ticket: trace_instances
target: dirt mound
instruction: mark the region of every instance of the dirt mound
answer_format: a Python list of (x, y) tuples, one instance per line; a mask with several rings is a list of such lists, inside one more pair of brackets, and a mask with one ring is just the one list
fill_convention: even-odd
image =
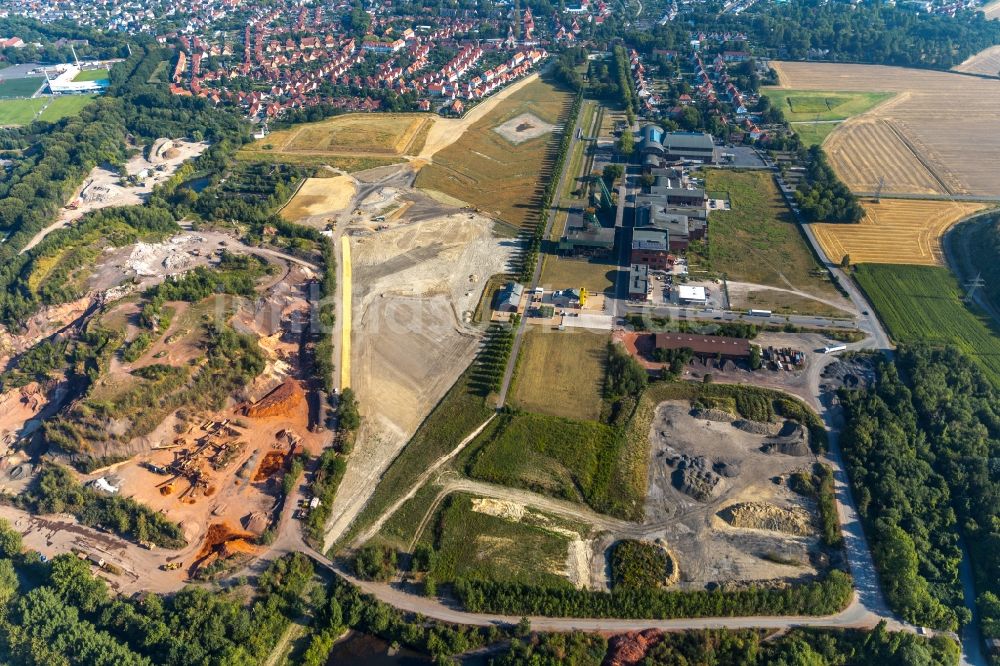
[(863, 389), (869, 387), (874, 382), (874, 368), (873, 361), (865, 356), (857, 356), (847, 360), (841, 359), (830, 364), (823, 369), (821, 376), (828, 381), (827, 388), (832, 391), (842, 387), (850, 389)]
[(731, 422), (734, 418), (734, 416), (726, 411), (712, 408), (708, 409), (695, 408), (691, 410), (690, 415), (697, 419), (720, 422)]
[(733, 420), (732, 425), (736, 428), (749, 433), (756, 434), (773, 436), (779, 434), (778, 427), (776, 424), (766, 423), (744, 419)]
[(792, 423), (790, 428), (787, 421), (786, 426), (782, 429), (780, 438), (767, 442), (761, 447), (761, 451), (768, 454), (780, 454), (792, 456), (807, 456), (811, 453), (806, 431), (801, 425)]
[(266, 529), (269, 523), (268, 515), (262, 511), (255, 511), (248, 514), (240, 520), (245, 530), (258, 535), (263, 533)]
[(797, 508), (791, 509), (778, 507), (771, 504), (758, 502), (748, 502), (731, 505), (722, 510), (717, 515), (733, 527), (776, 531), (801, 536), (806, 536), (812, 533), (811, 520), (809, 515), (805, 510)]
[(609, 641), (609, 649), (604, 662), (605, 666), (632, 666), (643, 661), (648, 651), (662, 640), (662, 632), (652, 629), (648, 629), (641, 632), (630, 632), (614, 636)]
[(737, 478), (742, 470), (738, 462), (732, 461), (716, 461), (712, 469), (718, 474), (724, 478)]
[(286, 453), (282, 451), (268, 451), (265, 455), (253, 478), (253, 482), (257, 483), (265, 481), (284, 468), (286, 461)]
[(255, 554), (257, 549), (245, 539), (253, 538), (252, 534), (236, 530), (224, 523), (214, 523), (208, 528), (204, 542), (196, 557), (191, 569), (192, 575), (220, 559), (227, 559), (237, 554)]
[(162, 154), (162, 158), (169, 160), (177, 158), (181, 155), (180, 151), (176, 147), (172, 147), (165, 150)]
[(706, 501), (712, 498), (720, 489), (722, 478), (715, 470), (711, 460), (703, 456), (692, 457), (687, 455), (679, 455), (668, 461), (675, 470), (672, 476), (672, 481), (677, 489), (699, 501)]
[(251, 417), (258, 418), (278, 416), (289, 416), (304, 403), (304, 392), (298, 381), (291, 379), (287, 379), (281, 384), (257, 402), (244, 408), (244, 415)]
[(237, 538), (225, 542), (220, 546), (219, 554), (221, 558), (226, 559), (238, 554), (256, 554), (257, 548), (252, 544), (242, 538)]

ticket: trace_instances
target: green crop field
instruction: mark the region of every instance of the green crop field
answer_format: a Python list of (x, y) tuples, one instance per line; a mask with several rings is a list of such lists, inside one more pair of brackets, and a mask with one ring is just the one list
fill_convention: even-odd
[(74, 82), (83, 82), (107, 80), (110, 76), (109, 69), (97, 69), (95, 70), (87, 70), (79, 72), (74, 78)]
[(577, 421), (556, 417), (522, 412), (503, 416), (504, 423), (481, 436), (479, 442), (473, 444), (476, 450), (467, 470), (470, 476), (492, 482), (526, 489), (574, 501), (585, 502), (598, 511), (628, 518), (637, 518), (636, 507), (641, 512), (642, 496), (634, 490), (639, 486), (645, 489), (645, 484), (627, 477), (638, 473), (645, 479), (645, 466), (636, 469), (624, 463), (628, 458), (621, 433), (606, 425), (592, 421)]
[(781, 109), (788, 121), (843, 120), (865, 112), (882, 102), (892, 97), (895, 93), (871, 92), (824, 92), (775, 88), (766, 88), (762, 91), (771, 101), (772, 105)]
[(470, 578), (569, 587), (569, 582), (564, 576), (570, 537), (551, 528), (567, 529), (564, 523), (533, 512), (527, 513), (518, 521), (473, 510), (473, 497), (458, 493), (448, 499), (435, 517), (433, 530), (426, 530), (420, 542), (432, 541), (438, 556), (432, 572), (437, 581), (448, 582), (463, 578)]
[(0, 98), (10, 98), (29, 97), (37, 92), (44, 82), (44, 78), (38, 77), (33, 77), (29, 78), (23, 78), (0, 80)]
[[(711, 271), (725, 273), (729, 280), (743, 281), (783, 288), (791, 287), (823, 297), (838, 298), (838, 292), (823, 272), (780, 194), (770, 172), (709, 169), (706, 173), (706, 187), (711, 192), (727, 193), (732, 210), (710, 212), (708, 242)], [(817, 302), (816, 307), (824, 311), (830, 310), (828, 305)]]
[(1000, 338), (997, 331), (986, 317), (969, 309), (961, 300), (961, 291), (957, 280), (947, 269), (939, 267), (875, 264), (862, 264), (857, 267), (855, 278), (872, 302), (881, 320), (896, 343), (921, 342), (955, 345), (978, 362), (993, 383), (1000, 386)]

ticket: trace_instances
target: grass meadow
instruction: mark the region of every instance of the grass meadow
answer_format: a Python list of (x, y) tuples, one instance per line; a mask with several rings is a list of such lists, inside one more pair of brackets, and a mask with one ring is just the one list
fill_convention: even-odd
[(732, 210), (711, 212), (709, 220), (709, 257), (711, 271), (726, 274), (728, 279), (785, 288), (791, 287), (820, 296), (837, 298), (838, 293), (821, 268), (778, 190), (770, 172), (709, 169), (706, 173), (706, 187), (711, 192), (727, 193)]

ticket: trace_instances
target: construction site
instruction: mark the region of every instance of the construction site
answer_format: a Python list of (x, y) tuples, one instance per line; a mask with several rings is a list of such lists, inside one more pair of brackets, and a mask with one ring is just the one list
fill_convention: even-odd
[(792, 422), (756, 423), (717, 409), (692, 409), (688, 402), (671, 401), (659, 405), (650, 431), (649, 491), (646, 503), (646, 522), (663, 526), (655, 535), (669, 543), (679, 562), (681, 585), (702, 589), (709, 583), (792, 579), (817, 574), (821, 551), (813, 520), (816, 507), (788, 487), (788, 477), (795, 472), (810, 469), (815, 459), (809, 447), (808, 434), (801, 425)]
[(288, 379), (257, 401), (239, 406), (192, 426), (171, 440), (111, 471), (105, 470), (87, 477), (90, 481), (109, 477), (122, 494), (132, 497), (180, 524), (190, 548), (169, 558), (169, 564), (180, 563), (179, 569), (191, 577), (199, 578), (225, 564), (228, 569), (265, 550), (260, 538), (278, 517), (281, 483), (294, 455), (304, 452), (318, 455), (324, 444), (322, 433), (310, 432), (304, 392), (297, 380)]
[(53, 222), (31, 239), (21, 252), (27, 252), (54, 230), (68, 226), (81, 218), (88, 212), (114, 206), (140, 205), (147, 200), (154, 187), (167, 181), (186, 160), (196, 157), (208, 148), (207, 142), (192, 142), (181, 139), (170, 139), (162, 138), (155, 141), (145, 154), (140, 150), (126, 162), (124, 172), (120, 173), (106, 165), (96, 166), (72, 196)]

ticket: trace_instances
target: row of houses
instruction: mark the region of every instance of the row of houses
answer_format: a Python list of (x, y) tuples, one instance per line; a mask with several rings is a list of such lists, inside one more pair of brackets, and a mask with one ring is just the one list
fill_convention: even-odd
[[(484, 71), (477, 71), (478, 64), (488, 50), (502, 45), (483, 46), (478, 41), (460, 40), (458, 35), (474, 30), (475, 23), (461, 19), (445, 19), (444, 25), (434, 28), (424, 25), (398, 30), (385, 19), (372, 21), (381, 27), (380, 37), (370, 32), (358, 45), (352, 37), (337, 37), (337, 25), (324, 25), (322, 8), (279, 7), (257, 12), (244, 29), (243, 62), (217, 65), (203, 72), (208, 56), (231, 56), (232, 45), (218, 39), (209, 44), (200, 37), (179, 36), (180, 53), (171, 78), (174, 93), (199, 95), (217, 102), (239, 103), (252, 118), (275, 117), (286, 110), (332, 101), (327, 97), (319, 100), (316, 91), (325, 84), (352, 88), (362, 91), (384, 89), (404, 94), (413, 92), (421, 98), (417, 108), (430, 111), (432, 98), (476, 100), (487, 96), (525, 74), (548, 54), (542, 49), (513, 49), (508, 59)], [(458, 47), (459, 53), (437, 71), (426, 71), (433, 47)], [(240, 78), (271, 85), (266, 91), (238, 92), (229, 89), (229, 81)], [(358, 68), (369, 56), (393, 55), (370, 74), (362, 75)], [(398, 65), (395, 53), (406, 53), (406, 61)]]

